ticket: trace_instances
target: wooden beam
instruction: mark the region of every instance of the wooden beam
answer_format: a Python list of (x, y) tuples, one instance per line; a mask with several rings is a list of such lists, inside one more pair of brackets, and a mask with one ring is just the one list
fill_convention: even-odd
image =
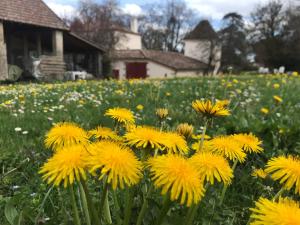
[(38, 31), (37, 36), (37, 52), (39, 58), (42, 54), (42, 44), (41, 39), (41, 35)]
[(27, 36), (25, 33), (23, 36), (23, 52), (24, 62), (26, 62), (29, 56), (28, 41)]

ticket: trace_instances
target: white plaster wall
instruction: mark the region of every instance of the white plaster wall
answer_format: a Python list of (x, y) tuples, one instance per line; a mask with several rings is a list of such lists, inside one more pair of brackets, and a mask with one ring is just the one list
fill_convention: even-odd
[(175, 71), (169, 68), (162, 65), (158, 64), (154, 62), (142, 60), (129, 60), (125, 61), (114, 61), (112, 64), (112, 69), (115, 70), (119, 70), (120, 79), (126, 79), (126, 63), (131, 62), (146, 62), (147, 64), (147, 77), (150, 78), (165, 78), (163, 77), (171, 78), (175, 77)]
[(210, 42), (208, 41), (187, 40), (186, 40), (184, 41), (185, 45), (185, 51), (184, 55), (201, 61), (205, 63), (208, 63), (210, 51)]
[(126, 79), (126, 63), (129, 62), (147, 62), (147, 77), (150, 78), (164, 78), (185, 77), (192, 77), (201, 76), (204, 74), (200, 71), (192, 71), (194, 70), (188, 71), (176, 71), (172, 69), (157, 63), (150, 61), (139, 60), (131, 61), (133, 60), (121, 61), (120, 60), (112, 63), (112, 69), (115, 70), (119, 70), (120, 79)]
[(119, 70), (119, 78), (122, 79), (126, 79), (126, 65), (124, 61), (114, 61), (112, 64), (112, 69), (115, 70)]
[(175, 73), (177, 73), (172, 69), (157, 63), (149, 61), (147, 65), (147, 73), (149, 78), (171, 78), (175, 77)]
[(142, 49), (142, 45), (141, 36), (137, 34), (133, 34), (121, 32), (116, 32), (115, 34), (118, 39), (118, 43), (115, 45), (115, 49), (118, 50), (127, 50)]
[(195, 77), (202, 76), (203, 74), (203, 72), (201, 71), (177, 71), (175, 77)]

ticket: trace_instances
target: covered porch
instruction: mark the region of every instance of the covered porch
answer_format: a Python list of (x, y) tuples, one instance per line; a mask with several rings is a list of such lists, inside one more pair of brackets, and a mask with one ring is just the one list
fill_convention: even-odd
[(19, 23), (4, 21), (0, 21), (0, 80), (7, 80), (9, 77), (8, 73), (9, 65), (15, 65), (22, 69), (21, 79), (25, 79), (38, 78), (32, 75), (38, 70), (44, 80), (63, 80), (66, 71), (85, 71), (97, 77), (100, 77), (102, 73), (102, 57), (103, 51), (92, 44), (67, 31), (53, 29)]

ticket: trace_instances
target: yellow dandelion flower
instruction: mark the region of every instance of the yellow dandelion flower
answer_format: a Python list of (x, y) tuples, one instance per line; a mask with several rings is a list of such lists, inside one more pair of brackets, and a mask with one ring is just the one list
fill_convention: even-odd
[(141, 126), (133, 129), (126, 133), (124, 137), (125, 137), (126, 142), (131, 146), (135, 146), (137, 148), (144, 148), (159, 149), (163, 146), (161, 141), (163, 136), (162, 132), (161, 132), (155, 128), (143, 126)]
[[(204, 141), (202, 147), (201, 151), (208, 152), (206, 151), (211, 151), (211, 146), (209, 142), (210, 141)], [(191, 147), (194, 151), (198, 152), (200, 150), (200, 146), (201, 142), (199, 141), (194, 143), (193, 143)]]
[(136, 106), (136, 109), (140, 111), (142, 111), (144, 108), (144, 106), (140, 104)]
[(206, 181), (211, 183), (213, 185), (215, 181), (222, 182), (226, 185), (230, 184), (233, 177), (233, 172), (227, 160), (222, 156), (213, 154), (214, 153), (208, 152), (203, 152), (196, 154), (190, 158), (190, 161), (195, 167), (200, 174), (200, 176), (205, 178)]
[(276, 89), (280, 88), (280, 84), (276, 83), (274, 85), (273, 83), (273, 88)]
[(156, 110), (156, 115), (157, 115), (159, 119), (165, 119), (168, 115), (169, 111), (168, 113), (168, 109), (164, 108), (159, 108), (157, 109)]
[(212, 152), (222, 155), (231, 160), (237, 160), (240, 162), (244, 162), (246, 157), (246, 155), (243, 151), (241, 147), (232, 137), (228, 136), (219, 136), (221, 137), (216, 137), (209, 141), (209, 144)]
[(57, 150), (74, 145), (78, 144), (87, 145), (89, 144), (89, 138), (87, 132), (74, 123), (63, 122), (57, 124), (52, 128), (50, 130), (46, 135), (45, 142), (45, 146), (48, 148), (52, 148), (53, 150)]
[(74, 180), (80, 181), (80, 179), (86, 179), (85, 166), (84, 159), (87, 153), (82, 145), (76, 145), (64, 148), (54, 154), (53, 157), (48, 160), (42, 167), (38, 173), (43, 174), (43, 179), (46, 180), (49, 184), (52, 183), (56, 186), (59, 186), (63, 182), (65, 187), (74, 183)]
[(275, 202), (261, 197), (255, 204), (255, 208), (251, 208), (252, 213), (251, 217), (254, 221), (249, 224), (254, 225), (296, 225), (300, 224), (300, 212), (299, 203), (290, 199), (286, 198), (280, 198), (278, 202)]
[(274, 95), (273, 98), (276, 103), (280, 103), (284, 100), (282, 98), (276, 95)]
[(260, 112), (266, 115), (269, 114), (269, 109), (262, 107), (264, 108), (261, 108)]
[(169, 153), (179, 153), (184, 154), (188, 153), (189, 149), (186, 140), (181, 136), (176, 133), (170, 132), (164, 132), (162, 137), (161, 142), (164, 147), (164, 151), (165, 150)]
[(243, 93), (242, 92), (242, 90), (238, 89), (236, 89), (236, 92), (239, 94)]
[(134, 124), (126, 124), (125, 127), (126, 132), (128, 132), (136, 128), (137, 126)]
[(217, 100), (216, 105), (218, 105), (222, 107), (226, 107), (230, 104), (230, 100), (226, 100), (228, 99), (224, 100)]
[(199, 202), (204, 195), (205, 191), (203, 185), (203, 181), (195, 167), (186, 159), (178, 155), (164, 155), (149, 159), (148, 164), (150, 170), (151, 178), (153, 181), (156, 188), (162, 188), (161, 194), (164, 195), (169, 192), (171, 201), (180, 200), (180, 204), (186, 204), (188, 207)]
[(254, 169), (251, 174), (251, 176), (255, 177), (256, 178), (260, 178), (264, 179), (266, 178), (268, 174), (263, 170), (265, 169)]
[[(192, 138), (196, 140), (201, 140), (202, 138), (202, 134), (197, 134), (199, 135), (192, 135)], [(208, 135), (204, 135), (204, 140), (207, 140), (212, 138)]]
[(107, 182), (113, 186), (111, 187), (115, 190), (119, 186), (122, 190), (125, 186), (129, 187), (134, 185), (138, 183), (142, 176), (142, 164), (137, 158), (134, 154), (129, 148), (119, 145), (114, 142), (105, 141), (101, 141), (93, 145), (89, 152), (90, 153), (86, 158), (86, 163), (88, 167), (90, 172), (94, 175), (99, 171), (100, 174), (99, 179), (100, 180), (107, 176)]
[(262, 141), (261, 141), (255, 136), (251, 133), (249, 134), (237, 134), (232, 136), (234, 140), (238, 142), (242, 147), (245, 152), (248, 153), (259, 153), (263, 151), (263, 149), (260, 145), (262, 144)]
[(202, 100), (197, 100), (192, 103), (192, 105), (193, 109), (198, 113), (199, 113), (205, 116), (210, 117), (214, 116), (217, 117), (225, 116), (229, 116), (230, 114), (229, 110), (220, 104), (214, 104), (209, 100), (204, 101)]
[(109, 109), (105, 112), (105, 116), (109, 116), (110, 117), (119, 123), (126, 124), (131, 124), (135, 123), (135, 119), (133, 113), (129, 110), (125, 108), (121, 108), (118, 107)]
[(181, 123), (183, 124), (179, 124), (176, 129), (177, 133), (180, 135), (186, 137), (184, 138), (188, 138), (192, 136), (194, 129), (194, 127), (193, 126), (188, 124), (189, 123)]
[(121, 138), (111, 129), (107, 127), (98, 126), (98, 127), (94, 129), (89, 131), (88, 134), (89, 132), (90, 137), (95, 137), (97, 139), (104, 140), (102, 139), (118, 140)]
[(271, 175), (272, 179), (276, 181), (280, 179), (280, 184), (284, 185), (285, 189), (289, 190), (293, 188), (294, 185), (295, 187), (295, 193), (296, 193), (300, 194), (300, 159), (296, 157), (290, 156), (284, 157), (286, 156), (278, 156), (280, 157), (271, 158), (268, 162), (265, 170), (267, 173)]

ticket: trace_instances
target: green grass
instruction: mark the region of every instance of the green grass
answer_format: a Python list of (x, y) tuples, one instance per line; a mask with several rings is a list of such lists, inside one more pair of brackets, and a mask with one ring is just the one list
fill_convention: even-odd
[[(135, 112), (137, 124), (158, 125), (155, 113), (156, 108), (167, 108), (169, 112), (166, 129), (173, 130), (179, 123), (186, 122), (194, 125), (198, 134), (203, 122), (192, 109), (191, 102), (196, 99), (205, 98), (229, 99), (232, 117), (215, 119), (213, 128), (208, 130), (208, 134), (212, 136), (245, 132), (251, 132), (263, 140), (265, 154), (251, 156), (247, 163), (238, 166), (232, 186), (230, 186), (222, 209), (218, 208), (215, 197), (219, 194), (220, 186), (212, 187), (201, 204), (198, 219), (203, 224), (245, 224), (248, 219), (249, 213), (248, 208), (253, 206), (253, 202), (261, 195), (270, 197), (279, 189), (271, 180), (263, 181), (252, 178), (250, 174), (253, 167), (263, 167), (268, 158), (282, 154), (299, 154), (300, 150), (299, 142), (300, 138), (300, 78), (296, 77), (262, 76), (239, 76), (219, 78), (196, 78), (144, 81), (126, 81), (122, 82), (110, 81), (96, 81), (49, 84), (27, 84), (0, 86), (0, 163), (1, 167), (0, 182), (0, 224), (9, 224), (7, 219), (16, 215), (20, 216), (22, 224), (34, 224), (35, 217), (40, 213), (41, 218), (51, 218), (46, 224), (61, 224), (64, 219), (69, 220), (69, 213), (64, 211), (69, 205), (62, 206), (58, 199), (65, 196), (64, 190), (52, 190), (43, 207), (40, 207), (49, 188), (41, 179), (37, 172), (39, 168), (52, 153), (44, 147), (43, 141), (46, 133), (54, 123), (64, 121), (73, 121), (88, 130), (100, 125), (112, 127), (114, 122), (102, 114), (109, 108), (118, 106), (128, 108)], [(170, 225), (180, 221), (184, 210), (169, 218)], [(283, 98), (282, 104), (276, 104), (273, 98), (274, 94)], [(263, 106), (270, 110), (269, 115), (264, 115), (259, 111)], [(155, 216), (159, 207), (154, 205), (149, 217)], [(135, 108), (138, 104), (145, 106), (141, 112)], [(274, 88), (272, 84), (280, 84), (279, 88)], [(14, 128), (22, 128), (18, 133)]]

